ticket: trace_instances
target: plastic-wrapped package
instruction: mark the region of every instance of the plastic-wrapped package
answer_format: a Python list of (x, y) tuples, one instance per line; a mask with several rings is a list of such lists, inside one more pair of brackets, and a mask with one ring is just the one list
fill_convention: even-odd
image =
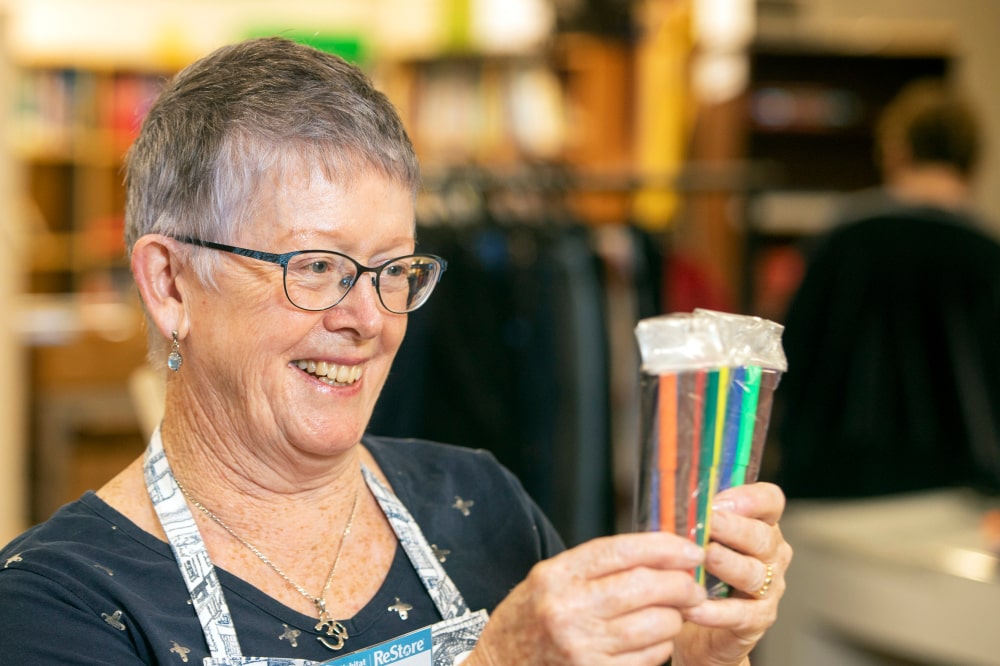
[[(712, 499), (719, 490), (756, 481), (769, 423), (774, 391), (787, 366), (781, 343), (782, 326), (761, 318), (697, 309), (691, 313), (670, 314), (641, 320), (635, 330), (641, 354), (641, 445), (636, 512), (636, 529), (674, 532), (704, 547), (710, 539)], [(708, 587), (710, 596), (725, 596), (729, 589), (699, 569), (693, 573), (698, 581)]]

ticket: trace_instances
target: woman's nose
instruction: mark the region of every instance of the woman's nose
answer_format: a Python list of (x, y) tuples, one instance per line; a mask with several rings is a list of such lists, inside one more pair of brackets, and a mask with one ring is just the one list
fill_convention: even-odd
[(382, 304), (377, 289), (377, 283), (374, 275), (367, 276), (363, 274), (359, 276), (348, 292), (338, 304), (327, 312), (335, 315), (336, 326), (341, 327), (347, 324), (345, 317), (352, 319), (351, 325), (364, 337), (375, 335), (381, 326), (382, 318), (387, 315), (391, 315)]

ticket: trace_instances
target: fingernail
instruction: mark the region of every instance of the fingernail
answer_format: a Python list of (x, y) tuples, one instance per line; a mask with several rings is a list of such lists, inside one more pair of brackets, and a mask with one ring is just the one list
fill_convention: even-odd
[(735, 511), (735, 502), (727, 499), (717, 501), (713, 502), (712, 506), (713, 510), (720, 511)]
[(704, 558), (704, 550), (695, 544), (689, 542), (684, 545), (683, 554), (691, 563), (700, 563)]
[(703, 622), (707, 617), (707, 609), (704, 603), (688, 608), (684, 610), (684, 616), (688, 619), (695, 622)]

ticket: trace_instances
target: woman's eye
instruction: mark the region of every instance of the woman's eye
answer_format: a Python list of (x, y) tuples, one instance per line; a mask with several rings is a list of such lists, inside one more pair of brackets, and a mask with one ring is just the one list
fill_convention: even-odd
[(383, 269), (383, 275), (387, 277), (397, 277), (402, 276), (405, 272), (404, 267), (400, 264), (393, 264)]
[(321, 274), (326, 273), (330, 271), (330, 262), (317, 260), (310, 263), (308, 267), (309, 272), (317, 274)]

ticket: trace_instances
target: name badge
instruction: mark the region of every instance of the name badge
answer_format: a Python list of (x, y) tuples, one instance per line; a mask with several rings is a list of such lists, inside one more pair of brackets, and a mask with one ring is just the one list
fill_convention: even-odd
[(327, 661), (321, 662), (321, 666), (458, 666), (473, 649), (488, 619), (488, 615), (484, 609), (473, 613), (469, 613), (422, 628), (366, 649)]

